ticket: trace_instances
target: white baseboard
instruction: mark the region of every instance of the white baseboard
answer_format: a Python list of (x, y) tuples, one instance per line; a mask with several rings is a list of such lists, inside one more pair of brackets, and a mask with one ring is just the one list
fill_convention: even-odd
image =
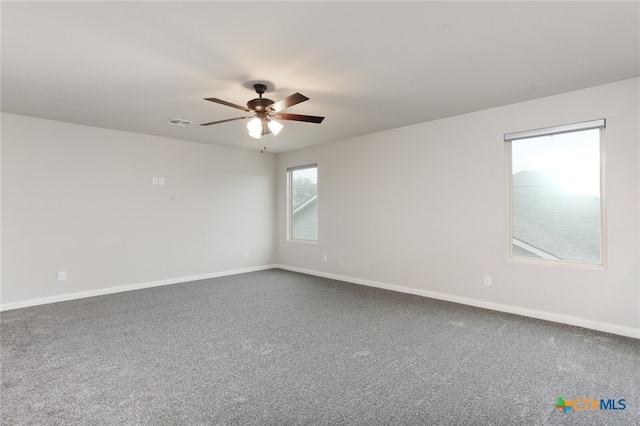
[(148, 288), (175, 284), (233, 275), (276, 268), (276, 265), (264, 265), (261, 266), (224, 271), (193, 276), (182, 277), (150, 282), (125, 285), (59, 295), (4, 304), (0, 304), (0, 311), (4, 311), (40, 305), (84, 298), (116, 293)]
[(565, 324), (609, 333), (640, 339), (640, 329), (595, 321), (587, 319), (508, 305), (474, 299), (402, 286), (345, 276), (283, 265), (276, 265), (277, 268), (356, 284), (379, 288), (462, 304), (492, 310)]

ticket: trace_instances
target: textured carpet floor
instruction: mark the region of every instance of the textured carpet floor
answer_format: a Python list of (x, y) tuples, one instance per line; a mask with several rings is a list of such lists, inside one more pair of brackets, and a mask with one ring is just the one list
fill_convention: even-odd
[[(154, 288), (3, 312), (0, 316), (2, 389), (0, 403), (2, 425), (296, 425), (300, 424), (407, 425), (539, 425), (640, 424), (640, 340), (408, 295), (279, 270), (271, 270), (195, 282)], [(579, 398), (625, 399), (626, 410), (570, 411), (565, 414), (553, 407), (561, 396), (568, 400)]]

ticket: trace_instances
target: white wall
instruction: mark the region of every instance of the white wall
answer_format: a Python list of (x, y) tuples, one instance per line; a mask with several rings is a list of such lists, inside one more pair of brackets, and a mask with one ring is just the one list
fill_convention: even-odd
[[(57, 122), (2, 113), (2, 275), (0, 300), (4, 309), (38, 303), (235, 272), (269, 267), (275, 263), (275, 155)], [(165, 178), (165, 186), (152, 185), (153, 176)], [(67, 272), (67, 281), (57, 282), (57, 270)]]
[[(277, 258), (282, 267), (356, 282), (384, 287), (640, 337), (640, 111), (640, 79), (636, 78), (607, 85), (326, 144), (278, 155), (278, 213)], [(504, 133), (584, 121), (606, 117), (606, 197), (609, 266), (604, 270), (520, 263), (507, 260), (507, 181)], [(318, 163), (319, 240), (317, 244), (303, 244), (286, 241), (285, 168), (310, 163)], [(483, 275), (493, 276), (493, 287), (483, 286)], [(328, 255), (328, 263), (321, 261), (324, 254)]]

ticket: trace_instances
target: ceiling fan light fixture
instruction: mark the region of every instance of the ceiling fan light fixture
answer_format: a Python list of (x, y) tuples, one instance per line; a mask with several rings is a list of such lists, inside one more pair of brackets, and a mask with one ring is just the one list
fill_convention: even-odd
[(250, 136), (257, 139), (261, 138), (263, 132), (262, 131), (262, 121), (258, 118), (254, 118), (247, 123), (247, 128)]
[(269, 120), (268, 122), (268, 126), (271, 131), (274, 135), (276, 135), (282, 130), (283, 126), (282, 124), (274, 120)]

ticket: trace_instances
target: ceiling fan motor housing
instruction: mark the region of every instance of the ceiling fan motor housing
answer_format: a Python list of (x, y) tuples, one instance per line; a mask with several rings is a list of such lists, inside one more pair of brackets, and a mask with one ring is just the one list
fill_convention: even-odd
[(266, 98), (262, 98), (262, 95), (266, 92), (267, 86), (263, 84), (259, 84), (254, 84), (254, 88), (256, 92), (259, 96), (259, 98), (253, 99), (248, 102), (247, 105), (248, 108), (257, 112), (265, 111), (265, 110), (269, 109), (267, 108), (275, 102)]
[(258, 98), (250, 100), (247, 104), (247, 107), (252, 110), (259, 112), (267, 110), (267, 109), (275, 102), (271, 100), (266, 98)]

